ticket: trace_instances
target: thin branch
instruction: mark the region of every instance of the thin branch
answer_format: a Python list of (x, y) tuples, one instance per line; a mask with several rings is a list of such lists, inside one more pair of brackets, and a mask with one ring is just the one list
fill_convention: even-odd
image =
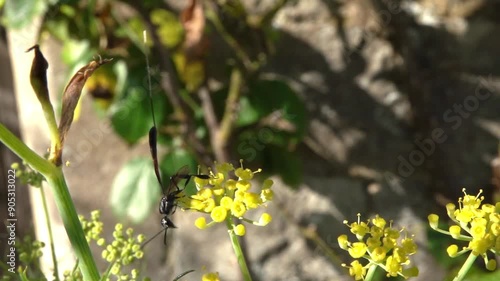
[(233, 129), (234, 122), (236, 119), (238, 111), (238, 107), (237, 107), (241, 93), (242, 83), (243, 82), (241, 70), (234, 68), (231, 74), (230, 81), (228, 98), (227, 98), (225, 106), (225, 111), (221, 122), (218, 140), (221, 144), (224, 148), (226, 146)]
[(206, 16), (213, 24), (216, 29), (225, 41), (233, 50), (235, 54), (238, 59), (243, 65), (248, 72), (253, 72), (259, 67), (252, 61), (248, 55), (239, 44), (235, 38), (228, 33), (223, 25), (219, 19), (212, 5), (206, 5)]

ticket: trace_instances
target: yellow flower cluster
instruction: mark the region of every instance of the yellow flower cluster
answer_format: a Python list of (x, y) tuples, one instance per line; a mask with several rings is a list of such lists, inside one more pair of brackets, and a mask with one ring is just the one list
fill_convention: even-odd
[[(367, 273), (367, 269), (380, 267), (386, 271), (388, 276), (394, 277), (399, 275), (405, 278), (413, 277), (418, 275), (418, 269), (415, 267), (402, 267), (410, 264), (409, 256), (416, 253), (417, 247), (413, 239), (405, 236), (401, 239), (401, 233), (404, 229), (400, 230), (393, 228), (391, 224), (387, 225), (386, 220), (378, 216), (367, 222), (361, 222), (359, 213), (358, 216), (358, 221), (350, 224), (346, 221), (343, 222), (350, 227), (352, 233), (356, 235), (358, 242), (349, 242), (347, 235), (342, 235), (338, 237), (338, 242), (341, 248), (347, 251), (355, 260), (348, 266), (343, 263), (343, 266), (349, 268), (349, 273), (357, 280), (363, 280)], [(369, 261), (365, 266), (358, 259), (363, 258)]]
[[(487, 204), (481, 204), (485, 197), (481, 196), (482, 190), (475, 196), (468, 195), (463, 188), (464, 196), (458, 199), (459, 208), (457, 209), (455, 205), (451, 203), (446, 205), (448, 216), (457, 224), (449, 227), (448, 231), (438, 228), (439, 216), (435, 214), (428, 215), (429, 225), (436, 231), (449, 235), (458, 240), (465, 241), (469, 241), (468, 246), (459, 251), (458, 245), (452, 245), (448, 247), (447, 251), (450, 257), (454, 257), (469, 251), (476, 256), (481, 256), (485, 259), (486, 268), (490, 270), (495, 270), (497, 265), (495, 259), (488, 259), (486, 252), (490, 251), (497, 254), (500, 253), (500, 202), (495, 205)], [(461, 234), (463, 229), (467, 234)]]
[[(200, 229), (209, 227), (217, 223), (226, 222), (230, 224), (232, 229), (236, 235), (242, 236), (246, 233), (244, 224), (235, 225), (231, 218), (237, 218), (255, 225), (264, 226), (268, 224), (273, 218), (267, 213), (263, 213), (258, 221), (254, 221), (244, 217), (249, 210), (260, 208), (273, 199), (273, 192), (271, 188), (273, 181), (269, 179), (265, 180), (259, 192), (251, 191), (252, 186), (251, 181), (255, 173), (260, 172), (260, 169), (256, 171), (252, 171), (248, 168), (244, 169), (242, 163), (240, 168), (234, 169), (233, 165), (228, 163), (216, 164), (216, 171), (210, 173), (210, 179), (194, 178), (197, 189), (197, 193), (188, 197), (186, 196), (179, 199), (179, 206), (185, 209), (195, 210), (203, 213), (210, 214), (212, 221), (208, 223), (204, 217), (200, 217), (195, 221), (195, 225)], [(232, 179), (230, 173), (235, 175), (238, 179)]]
[(215, 272), (209, 272), (211, 273), (207, 273), (202, 276), (202, 281), (220, 281), (219, 274)]
[[(122, 272), (132, 263), (143, 258), (144, 254), (141, 246), (145, 239), (144, 235), (140, 234), (134, 237), (133, 229), (129, 228), (125, 230), (122, 224), (116, 224), (113, 233), (113, 241), (107, 244), (105, 239), (101, 237), (103, 230), (103, 223), (100, 219), (100, 211), (92, 211), (90, 220), (87, 220), (84, 216), (79, 216), (80, 221), (86, 237), (87, 241), (95, 241), (97, 245), (103, 247), (102, 258), (112, 265), (109, 270), (109, 275), (116, 276), (117, 280), (139, 280), (140, 274), (139, 270), (133, 269), (128, 273)], [(69, 278), (74, 275), (74, 272), (66, 272), (65, 275)]]

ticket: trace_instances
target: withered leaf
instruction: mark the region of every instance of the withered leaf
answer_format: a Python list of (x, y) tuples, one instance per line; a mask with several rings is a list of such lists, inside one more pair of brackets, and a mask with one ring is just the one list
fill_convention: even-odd
[(37, 44), (30, 48), (26, 52), (34, 50), (35, 54), (32, 64), (30, 75), (30, 82), (34, 90), (37, 97), (42, 105), (46, 104), (50, 104), (49, 92), (48, 89), (46, 72), (48, 68), (48, 63), (40, 50), (39, 45)]
[(180, 20), (185, 30), (185, 36), (183, 44), (185, 54), (188, 60), (192, 60), (203, 56), (207, 48), (207, 42), (204, 35), (205, 23), (206, 18), (201, 1), (191, 0), (189, 6), (185, 9), (183, 11), (180, 16)]
[[(108, 63), (113, 59), (103, 59), (100, 57), (96, 60), (92, 61), (87, 65), (79, 69), (76, 73), (71, 79), (65, 89), (63, 94), (62, 105), (62, 112), (58, 130), (59, 130), (60, 137), (61, 147), (63, 147), (66, 136), (71, 126), (73, 120), (74, 114), (75, 109), (78, 103), (81, 93), (86, 81), (92, 74), (92, 73), (102, 65)], [(58, 155), (58, 160), (57, 158), (56, 164), (61, 163), (61, 159), (62, 155)]]

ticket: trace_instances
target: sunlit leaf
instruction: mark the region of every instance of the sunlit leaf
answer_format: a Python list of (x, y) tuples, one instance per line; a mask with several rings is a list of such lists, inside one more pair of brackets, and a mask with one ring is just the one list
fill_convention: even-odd
[(89, 41), (85, 40), (76, 40), (67, 38), (64, 42), (62, 52), (62, 56), (63, 62), (68, 65), (73, 66), (83, 61), (87, 61), (94, 54), (90, 50), (90, 45)]
[(303, 169), (302, 165), (302, 161), (297, 154), (298, 153), (293, 153), (282, 148), (274, 147), (269, 147), (265, 150), (265, 154), (267, 154), (268, 160), (264, 164), (263, 170), (265, 166), (270, 165), (269, 170), (280, 175), (284, 183), (292, 187), (297, 188), (302, 181), (302, 173)]
[[(135, 68), (128, 68), (126, 80), (122, 88), (124, 90), (117, 93), (118, 100), (114, 103), (110, 109), (112, 125), (115, 132), (130, 144), (134, 144), (140, 139), (148, 134), (149, 130), (153, 125), (153, 121), (149, 91), (147, 71), (145, 71), (145, 65), (137, 65)], [(161, 127), (164, 120), (172, 111), (172, 107), (168, 105), (166, 96), (161, 90), (159, 83), (159, 73), (153, 68), (151, 72), (153, 104), (159, 134), (157, 139), (162, 139), (163, 136)]]
[(152, 23), (158, 26), (157, 32), (161, 43), (168, 47), (173, 47), (178, 45), (182, 40), (184, 32), (181, 24), (177, 18), (177, 16), (169, 11), (162, 9), (156, 9), (151, 12), (151, 19)]
[(3, 16), (1, 22), (2, 24), (14, 29), (18, 29), (23, 27), (33, 22), (34, 18), (43, 14), (46, 10), (50, 1), (42, 0), (12, 0), (10, 1), (6, 1), (5, 3)]
[(201, 60), (195, 60), (189, 61), (184, 53), (180, 52), (175, 52), (173, 56), (173, 60), (175, 64), (178, 73), (182, 82), (184, 82), (186, 89), (190, 92), (194, 92), (203, 82), (205, 78), (205, 71), (204, 62)]
[[(240, 97), (238, 109), (238, 115), (234, 125), (237, 127), (242, 127), (251, 125), (257, 123), (261, 117), (262, 114), (251, 104), (249, 99), (247, 95)], [(219, 120), (221, 119), (225, 109), (226, 101), (228, 94), (228, 87), (219, 90), (213, 93), (212, 97), (214, 102), (215, 112)]]
[(287, 132), (292, 136), (300, 140), (305, 135), (307, 127), (306, 109), (304, 103), (290, 87), (289, 85), (282, 81), (276, 80), (261, 80), (253, 82), (249, 86), (249, 92), (248, 97), (251, 108), (259, 113), (259, 118), (265, 118), (263, 125), (275, 128), (280, 131)]
[(135, 223), (140, 223), (151, 214), (151, 209), (156, 206), (161, 195), (161, 189), (155, 176), (152, 162), (150, 158), (136, 158), (125, 164), (115, 178), (111, 188), (110, 202), (113, 212), (118, 216), (122, 218), (126, 217), (130, 219)]

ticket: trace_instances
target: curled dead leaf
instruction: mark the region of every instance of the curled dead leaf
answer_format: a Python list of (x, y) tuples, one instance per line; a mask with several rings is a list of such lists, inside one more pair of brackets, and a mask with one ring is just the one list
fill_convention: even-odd
[(58, 152), (56, 159), (56, 165), (60, 165), (62, 162), (62, 148), (64, 145), (65, 138), (71, 126), (74, 116), (74, 112), (80, 98), (82, 90), (87, 80), (97, 68), (111, 61), (113, 59), (103, 59), (100, 57), (92, 61), (84, 67), (80, 68), (72, 78), (64, 90), (62, 104), (62, 112), (58, 130), (60, 135), (61, 151)]
[(40, 50), (39, 45), (37, 44), (30, 48), (26, 52), (34, 50), (35, 54), (32, 64), (30, 75), (30, 82), (41, 104), (50, 103), (49, 93), (47, 83), (47, 79), (46, 72), (48, 68), (48, 63)]
[(188, 61), (194, 59), (203, 57), (208, 45), (206, 39), (204, 35), (205, 23), (206, 19), (205, 15), (201, 1), (191, 0), (191, 1), (187, 8), (183, 10), (180, 16), (180, 20), (185, 30), (185, 36), (183, 44), (185, 54)]

